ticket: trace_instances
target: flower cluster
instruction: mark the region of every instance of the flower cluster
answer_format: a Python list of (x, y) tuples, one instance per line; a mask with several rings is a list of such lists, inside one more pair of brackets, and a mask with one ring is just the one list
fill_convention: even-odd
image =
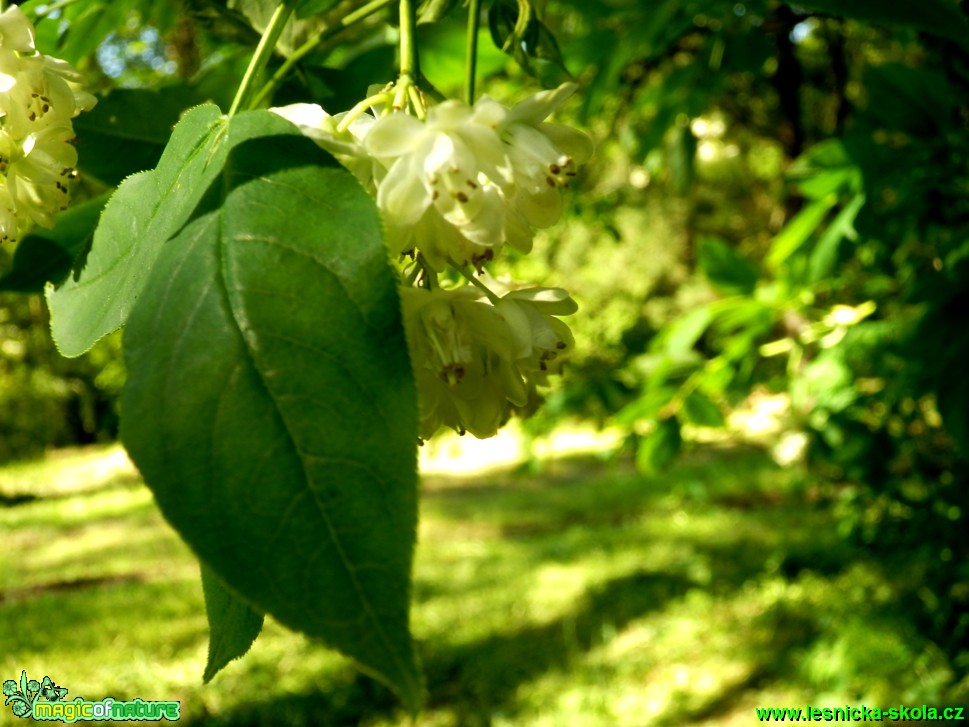
[(473, 105), (451, 99), (428, 109), (424, 120), (398, 110), (372, 114), (355, 111), (330, 116), (317, 105), (301, 104), (273, 109), (338, 158), (374, 197), (384, 221), (391, 254), (414, 258), (422, 273), (417, 285), (403, 284), (400, 291), (405, 326), (421, 399), (421, 437), (428, 438), (442, 425), (480, 437), (493, 436), (514, 410), (528, 410), (537, 400), (536, 386), (547, 384), (547, 374), (558, 372), (574, 345), (570, 330), (557, 316), (572, 314), (578, 307), (565, 291), (557, 288), (522, 288), (499, 294), (479, 280), (458, 288), (442, 288), (435, 278), (449, 266), (464, 272), (470, 264), (481, 276), (483, 268), (507, 244), (525, 253), (531, 249), (534, 229), (552, 226), (562, 214), (561, 190), (592, 153), (592, 142), (583, 132), (545, 120), (576, 90), (573, 83), (539, 93), (509, 108), (485, 96)]
[(552, 288), (521, 289), (507, 293), (494, 303), (473, 285), (451, 290), (405, 287), (401, 289), (402, 307), (410, 351), (421, 396), (420, 437), (429, 438), (442, 425), (483, 438), (492, 436), (507, 419), (512, 408), (525, 409), (536, 397), (536, 386), (547, 384), (547, 374), (557, 372), (575, 344), (566, 324), (553, 316), (571, 314), (578, 308), (564, 290)]
[(420, 251), (430, 268), (441, 272), (449, 262), (459, 267), (491, 260), (506, 242), (525, 253), (531, 249), (533, 228), (546, 228), (557, 221), (562, 211), (560, 188), (566, 186), (578, 167), (593, 153), (590, 137), (570, 127), (545, 121), (575, 90), (574, 84), (565, 84), (556, 89), (537, 93), (510, 109), (485, 96), (472, 106), (453, 99), (429, 108), (424, 122), (407, 113), (393, 112), (375, 118), (366, 113), (349, 118), (346, 113), (330, 116), (317, 105), (301, 104), (274, 109), (335, 155), (374, 195), (388, 227), (388, 243), (393, 254)]
[(69, 201), (68, 182), (75, 177), (76, 153), (71, 119), (81, 111), (92, 108), (96, 100), (90, 94), (75, 89), (71, 84), (80, 80), (79, 74), (65, 61), (44, 56), (35, 50), (34, 28), (18, 6), (11, 6), (0, 14), (0, 242), (13, 240), (31, 223), (51, 227), (55, 213), (66, 208)]

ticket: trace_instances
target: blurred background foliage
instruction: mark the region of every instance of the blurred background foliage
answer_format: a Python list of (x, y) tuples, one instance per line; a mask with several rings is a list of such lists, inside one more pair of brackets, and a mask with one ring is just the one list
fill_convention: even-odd
[[(578, 0), (486, 1), (478, 61), (483, 91), (509, 102), (526, 91), (574, 77), (581, 90), (563, 115), (593, 133), (598, 151), (570, 196), (570, 211), (561, 224), (538, 235), (534, 254), (497, 263), (495, 273), (568, 288), (582, 307), (571, 321), (577, 340), (575, 361), (526, 432), (536, 438), (565, 421), (577, 419), (621, 430), (622, 448), (645, 473), (661, 472), (692, 441), (731, 434), (735, 411), (765, 398), (780, 397), (784, 433), (776, 456), (801, 472), (814, 499), (836, 513), (840, 536), (877, 554), (921, 586), (904, 609), (963, 671), (969, 669), (969, 481), (969, 328), (961, 323), (969, 296), (969, 28), (965, 0), (877, 1)], [(82, 256), (106, 193), (127, 175), (154, 165), (178, 116), (186, 107), (210, 98), (226, 109), (273, 3), (268, 0), (81, 0), (54, 3), (32, 0), (21, 7), (38, 15), (39, 48), (78, 65), (101, 98), (98, 107), (76, 120), (82, 178), (74, 206), (52, 231), (38, 230), (15, 247), (0, 248), (0, 461), (28, 456), (49, 447), (109, 439), (115, 435), (123, 370), (116, 337), (75, 361), (59, 357), (47, 333), (42, 284), (62, 280)], [(294, 64), (270, 102), (315, 101), (335, 114), (394, 77), (396, 36), (392, 7), (334, 35), (332, 28), (361, 1), (305, 2), (269, 71), (308, 41), (313, 49)], [(453, 96), (463, 85), (466, 11), (455, 0), (425, 0), (419, 29), (422, 67), (429, 88)], [(43, 280), (36, 276), (36, 259), (49, 262)]]

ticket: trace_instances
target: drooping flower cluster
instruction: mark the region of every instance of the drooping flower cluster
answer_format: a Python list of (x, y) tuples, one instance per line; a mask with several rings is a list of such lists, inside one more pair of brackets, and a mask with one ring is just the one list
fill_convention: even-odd
[(331, 116), (316, 105), (302, 104), (273, 109), (338, 158), (372, 194), (382, 214), (392, 255), (416, 257), (423, 273), (416, 285), (402, 284), (401, 295), (404, 321), (421, 399), (421, 437), (428, 438), (442, 425), (483, 438), (494, 435), (513, 409), (527, 410), (537, 400), (536, 387), (547, 384), (548, 373), (557, 373), (575, 344), (567, 325), (554, 316), (573, 314), (578, 307), (563, 289), (519, 287), (501, 295), (479, 281), (457, 288), (439, 287), (435, 276), (449, 265), (465, 272), (469, 264), (479, 272), (507, 244), (525, 253), (531, 249), (534, 229), (552, 226), (562, 214), (561, 190), (592, 153), (591, 139), (580, 131), (544, 120), (576, 90), (572, 83), (538, 93), (509, 109), (486, 96), (472, 105), (451, 99), (428, 109), (424, 121), (398, 110), (376, 115), (350, 112)]
[(473, 285), (451, 290), (405, 287), (401, 289), (402, 309), (421, 399), (420, 436), (428, 439), (442, 425), (483, 438), (492, 436), (507, 419), (512, 407), (523, 409), (535, 401), (537, 385), (547, 384), (547, 374), (557, 372), (575, 344), (566, 324), (553, 316), (575, 313), (577, 306), (564, 290), (552, 288), (523, 289), (507, 293), (494, 303)]
[(81, 111), (92, 108), (96, 100), (90, 94), (73, 88), (71, 84), (80, 80), (79, 74), (66, 62), (36, 52), (34, 28), (18, 6), (11, 6), (0, 14), (0, 242), (15, 240), (23, 229), (32, 223), (50, 227), (55, 213), (66, 208), (69, 202), (69, 181), (75, 177), (76, 153), (71, 119)]
[(490, 261), (506, 242), (526, 253), (531, 249), (533, 228), (545, 228), (556, 222), (562, 213), (561, 189), (593, 152), (590, 137), (570, 127), (545, 121), (575, 90), (574, 84), (565, 84), (556, 89), (538, 92), (510, 109), (485, 96), (472, 106), (454, 99), (429, 108), (424, 122), (407, 113), (389, 113), (376, 118), (367, 114), (356, 116), (346, 125), (347, 113), (330, 116), (317, 105), (299, 104), (274, 110), (330, 151), (373, 192), (387, 224), (390, 250), (394, 255), (419, 250), (433, 270), (442, 271), (449, 262), (459, 266)]

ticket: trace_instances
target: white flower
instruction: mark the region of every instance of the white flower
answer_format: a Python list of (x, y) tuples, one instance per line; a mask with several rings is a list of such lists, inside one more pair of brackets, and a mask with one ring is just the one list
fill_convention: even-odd
[(347, 125), (346, 114), (331, 116), (317, 105), (299, 104), (273, 109), (336, 156), (374, 195), (386, 224), (389, 250), (394, 255), (419, 251), (430, 268), (440, 272), (449, 264), (482, 266), (507, 243), (526, 253), (532, 246), (533, 228), (548, 227), (559, 219), (562, 209), (560, 190), (575, 173), (575, 168), (592, 154), (592, 143), (585, 133), (544, 120), (576, 90), (573, 84), (535, 94), (510, 109), (485, 96), (472, 106), (454, 99), (428, 109), (425, 122), (401, 111), (376, 117), (358, 113)]
[(314, 140), (323, 148), (328, 151), (344, 166), (351, 172), (373, 196), (376, 192), (376, 179), (384, 177), (385, 171), (363, 147), (362, 141), (376, 119), (368, 114), (362, 114), (353, 119), (346, 130), (340, 130), (339, 126), (346, 113), (331, 116), (317, 104), (298, 103), (282, 107), (276, 107), (269, 110), (297, 126), (304, 135)]
[(537, 400), (536, 387), (547, 384), (547, 375), (556, 372), (574, 347), (572, 335), (567, 326), (555, 316), (572, 314), (578, 307), (564, 290), (556, 288), (535, 288), (510, 292), (494, 304), (475, 287), (469, 285), (455, 290), (411, 288), (405, 287), (400, 290), (405, 328), (419, 393), (421, 409), (421, 436), (428, 439), (442, 425), (483, 438), (493, 436), (514, 409), (520, 409)]
[(0, 13), (0, 241), (13, 240), (30, 222), (52, 227), (54, 213), (67, 207), (69, 200), (68, 182), (75, 177), (76, 154), (71, 120), (76, 114), (93, 106), (96, 101), (93, 96), (70, 85), (80, 80), (79, 74), (66, 62), (37, 53), (34, 44), (34, 30), (24, 14), (16, 5)]
[[(504, 244), (505, 197), (512, 180), (511, 165), (500, 140), (491, 126), (471, 107), (459, 101), (448, 101), (430, 109), (425, 123), (404, 113), (393, 113), (378, 119), (364, 139), (364, 147), (389, 170), (378, 186), (377, 204), (393, 228), (403, 234), (390, 242), (392, 252), (406, 252), (410, 240), (407, 234), (427, 213), (436, 214), (455, 228), (462, 241), (449, 249), (449, 256), (457, 265), (464, 265)], [(416, 242), (418, 248), (423, 249), (420, 237)]]
[(35, 49), (35, 35), (33, 26), (18, 6), (14, 5), (9, 7), (0, 14), (0, 50), (32, 53)]
[(405, 327), (420, 398), (421, 412), (420, 436), (429, 439), (441, 425), (450, 427), (461, 433), (468, 431), (480, 438), (493, 436), (510, 414), (510, 399), (524, 402), (525, 388), (520, 380), (511, 375), (510, 364), (514, 349), (511, 333), (491, 303), (475, 288), (467, 286), (456, 290), (405, 288), (400, 290)]
[(69, 201), (68, 182), (74, 178), (77, 154), (73, 145), (74, 131), (68, 123), (57, 126), (48, 126), (30, 134), (21, 141), (12, 137), (5, 128), (0, 128), (0, 173), (5, 177), (6, 187), (13, 209), (17, 214), (43, 226), (50, 227), (53, 223), (53, 214), (66, 208)]
[(513, 167), (516, 192), (510, 203), (509, 218), (516, 229), (508, 234), (508, 241), (527, 252), (531, 246), (531, 227), (542, 228), (551, 226), (560, 218), (562, 210), (560, 188), (568, 185), (570, 179), (576, 175), (576, 167), (588, 160), (593, 151), (592, 141), (587, 135), (573, 128), (543, 121), (577, 90), (575, 84), (567, 83), (556, 89), (539, 92), (521, 101), (507, 112), (498, 127), (498, 131), (505, 145)]
[(514, 362), (519, 372), (530, 384), (546, 385), (548, 374), (559, 372), (563, 363), (574, 349), (574, 339), (568, 326), (556, 316), (569, 315), (577, 311), (578, 306), (565, 290), (558, 288), (530, 288), (510, 292), (504, 295), (495, 307), (508, 325), (516, 345)]

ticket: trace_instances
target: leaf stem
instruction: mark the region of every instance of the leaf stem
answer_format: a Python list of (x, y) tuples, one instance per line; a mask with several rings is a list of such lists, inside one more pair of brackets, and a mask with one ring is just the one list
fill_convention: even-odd
[(276, 71), (270, 79), (262, 88), (252, 102), (252, 107), (258, 107), (266, 100), (285, 77), (299, 61), (329, 39), (389, 5), (396, 0), (372, 0), (357, 9), (345, 15), (334, 24), (323, 28), (314, 34), (302, 45), (293, 52)]
[(253, 85), (264, 70), (286, 23), (299, 0), (282, 0), (274, 12), (255, 51), (227, 115), (231, 117), (247, 103)]
[(466, 82), (465, 87), (467, 105), (473, 105), (475, 96), (477, 45), (480, 21), (480, 0), (470, 0), (467, 31), (466, 50)]

